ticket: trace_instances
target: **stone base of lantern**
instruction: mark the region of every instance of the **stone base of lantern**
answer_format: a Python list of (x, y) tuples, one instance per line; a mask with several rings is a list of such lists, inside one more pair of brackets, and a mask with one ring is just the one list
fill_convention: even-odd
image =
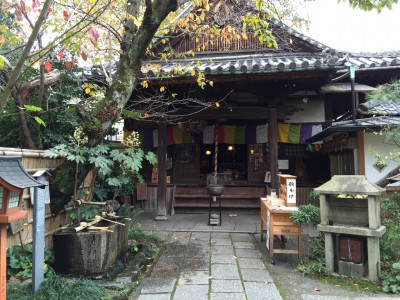
[(340, 275), (344, 275), (349, 277), (358, 278), (366, 277), (368, 273), (368, 265), (367, 263), (363, 263), (357, 264), (356, 263), (347, 261), (339, 260), (338, 263), (338, 270)]

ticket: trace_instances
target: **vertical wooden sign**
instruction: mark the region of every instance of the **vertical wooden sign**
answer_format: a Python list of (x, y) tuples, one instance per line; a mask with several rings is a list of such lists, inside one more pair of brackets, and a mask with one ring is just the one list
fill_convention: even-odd
[(288, 206), (296, 206), (296, 179), (287, 179), (286, 183), (287, 185), (286, 190), (287, 188), (287, 199), (286, 199)]

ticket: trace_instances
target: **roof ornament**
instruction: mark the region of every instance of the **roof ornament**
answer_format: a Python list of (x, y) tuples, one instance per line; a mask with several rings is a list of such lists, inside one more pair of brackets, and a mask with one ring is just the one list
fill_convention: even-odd
[(323, 61), (327, 63), (329, 65), (341, 65), (341, 60), (339, 59), (343, 57), (343, 54), (339, 51), (335, 49), (329, 48), (325, 48), (327, 49), (322, 50)]

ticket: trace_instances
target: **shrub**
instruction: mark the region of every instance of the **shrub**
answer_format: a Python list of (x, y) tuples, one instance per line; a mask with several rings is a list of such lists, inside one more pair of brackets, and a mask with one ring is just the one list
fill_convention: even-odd
[(54, 274), (43, 282), (37, 294), (33, 295), (31, 289), (30, 285), (16, 286), (10, 284), (7, 288), (7, 299), (30, 300), (47, 300), (51, 299), (74, 300), (78, 299), (81, 300), (101, 300), (106, 291), (103, 287), (89, 280), (83, 279), (76, 279), (70, 280)]
[(393, 263), (389, 272), (381, 276), (383, 280), (382, 283), (382, 289), (384, 292), (391, 293), (395, 293), (400, 292), (400, 263)]
[(301, 205), (299, 206), (297, 211), (293, 212), (290, 217), (292, 221), (296, 224), (300, 224), (307, 223), (317, 224), (320, 223), (320, 209), (317, 207), (313, 205), (309, 204), (310, 205)]
[[(7, 255), (6, 253), (7, 261), (7, 275), (12, 276), (23, 279), (32, 277), (32, 260), (33, 244), (28, 244), (23, 247), (19, 245), (15, 245), (7, 249)], [(44, 264), (45, 275), (49, 275), (51, 268), (47, 265), (53, 261), (52, 253), (49, 249), (45, 249), (44, 258)]]

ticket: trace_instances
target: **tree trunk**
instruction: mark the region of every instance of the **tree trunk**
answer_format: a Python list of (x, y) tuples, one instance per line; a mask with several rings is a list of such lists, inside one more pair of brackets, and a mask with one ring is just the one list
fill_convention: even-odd
[(387, 174), (382, 178), (375, 183), (377, 185), (380, 187), (384, 188), (385, 187), (390, 183), (391, 183), (389, 179), (388, 178), (399, 174), (400, 172), (400, 167), (398, 166), (395, 168)]
[[(141, 60), (144, 56), (147, 48), (152, 40), (159, 26), (169, 13), (178, 9), (177, 0), (146, 0), (146, 7), (141, 26), (137, 28), (131, 19), (126, 20), (124, 37), (121, 43), (121, 47), (122, 51), (116, 73), (112, 83), (102, 101), (97, 104), (98, 109), (94, 111), (85, 111), (85, 106), (79, 106), (79, 114), (82, 118), (82, 126), (89, 139), (89, 145), (94, 146), (102, 142), (114, 123), (119, 117), (123, 109), (129, 100), (136, 86), (141, 74)], [(56, 214), (70, 201), (73, 194), (75, 167), (71, 168), (71, 162), (65, 161), (61, 166), (56, 169), (50, 183), (51, 189), (51, 211)], [(91, 165), (86, 165), (80, 169), (79, 174), (78, 186), (80, 186), (86, 176), (92, 167)], [(138, 16), (137, 10), (138, 8), (134, 0), (127, 4), (127, 15)]]
[[(60, 212), (68, 202), (72, 200), (75, 182), (75, 170), (76, 166), (75, 162), (65, 160), (64, 163), (59, 166), (56, 171), (50, 179), (51, 184), (49, 185), (51, 196), (51, 202), (50, 207), (52, 212), (56, 214)], [(85, 178), (92, 168), (92, 164), (79, 164), (78, 181), (78, 186), (83, 182)]]

